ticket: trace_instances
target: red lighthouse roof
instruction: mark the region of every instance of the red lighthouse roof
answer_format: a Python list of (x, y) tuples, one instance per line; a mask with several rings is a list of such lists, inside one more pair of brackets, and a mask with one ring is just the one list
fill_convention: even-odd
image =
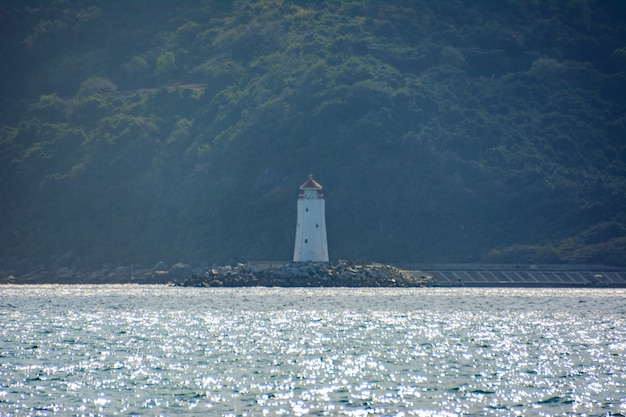
[(298, 188), (302, 189), (300, 190), (309, 189), (323, 189), (323, 187), (313, 179), (313, 175), (311, 174), (310, 173), (308, 180)]

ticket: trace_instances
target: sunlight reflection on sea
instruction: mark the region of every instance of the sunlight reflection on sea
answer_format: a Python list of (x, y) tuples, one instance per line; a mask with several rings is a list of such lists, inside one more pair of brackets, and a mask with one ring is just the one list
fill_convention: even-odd
[(0, 290), (0, 415), (214, 415), (235, 416), (252, 415), (445, 416), (468, 415), (626, 415), (626, 290), (538, 289), (293, 289), (269, 288), (203, 289), (123, 285), (119, 286), (3, 286)]

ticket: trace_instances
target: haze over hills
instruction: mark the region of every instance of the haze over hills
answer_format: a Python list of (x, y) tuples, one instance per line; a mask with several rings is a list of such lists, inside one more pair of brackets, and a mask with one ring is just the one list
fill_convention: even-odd
[(68, 252), (83, 267), (107, 263), (139, 263), (205, 260), (218, 263), (253, 260), (287, 260), (292, 256), (298, 188), (311, 172), (324, 187), (330, 258), (390, 262), (505, 262), (626, 264), (626, 4), (622, 1), (373, 1), (146, 1), (113, 2), (101, 0), (39, 2), (26, 0), (0, 3), (0, 258), (52, 262)]

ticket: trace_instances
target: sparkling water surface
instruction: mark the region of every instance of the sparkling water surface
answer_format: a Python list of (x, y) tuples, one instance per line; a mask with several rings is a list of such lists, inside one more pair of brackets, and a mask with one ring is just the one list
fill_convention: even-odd
[(425, 416), (493, 415), (497, 416), (626, 415), (626, 289), (304, 289), (260, 288), (212, 289), (125, 285), (97, 286), (0, 286), (0, 416), (92, 415), (157, 415), (273, 416), (278, 415)]

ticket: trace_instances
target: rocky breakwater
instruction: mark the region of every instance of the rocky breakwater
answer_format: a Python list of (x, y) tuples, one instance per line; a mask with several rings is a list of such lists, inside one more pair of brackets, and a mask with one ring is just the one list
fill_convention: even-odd
[(175, 282), (175, 285), (189, 287), (235, 287), (258, 286), (297, 287), (422, 287), (427, 285), (431, 282), (432, 278), (424, 274), (408, 273), (392, 266), (388, 265), (369, 263), (356, 263), (345, 261), (327, 263), (307, 262), (290, 263), (277, 265), (273, 264), (239, 264), (235, 266), (223, 266), (210, 269), (200, 276), (196, 275), (184, 281)]
[(30, 260), (12, 260), (0, 259), (0, 284), (167, 284), (179, 286), (208, 287), (276, 286), (285, 287), (418, 287), (433, 284), (432, 277), (416, 271), (407, 272), (389, 265), (341, 261), (326, 263), (303, 262), (295, 263), (251, 263), (222, 266), (211, 266), (206, 262), (198, 264), (177, 263), (171, 266), (161, 261), (151, 267), (143, 265), (117, 265), (105, 264), (101, 268), (91, 269), (78, 266), (71, 257), (65, 255), (52, 264), (46, 266)]

